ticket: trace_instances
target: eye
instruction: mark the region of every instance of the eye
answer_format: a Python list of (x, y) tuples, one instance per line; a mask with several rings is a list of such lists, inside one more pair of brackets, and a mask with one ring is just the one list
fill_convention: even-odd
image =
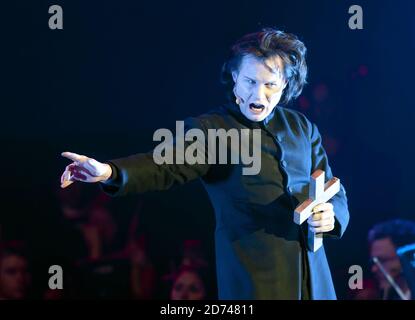
[(255, 81), (251, 79), (249, 79), (247, 77), (246, 81), (250, 84), (255, 84)]
[(267, 86), (272, 88), (276, 88), (277, 86), (277, 84), (275, 83), (268, 83)]

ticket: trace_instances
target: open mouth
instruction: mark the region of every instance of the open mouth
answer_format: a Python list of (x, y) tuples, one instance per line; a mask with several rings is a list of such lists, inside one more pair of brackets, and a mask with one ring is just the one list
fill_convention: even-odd
[(254, 113), (258, 114), (262, 112), (265, 108), (265, 106), (261, 104), (259, 104), (251, 103), (249, 106), (250, 110)]

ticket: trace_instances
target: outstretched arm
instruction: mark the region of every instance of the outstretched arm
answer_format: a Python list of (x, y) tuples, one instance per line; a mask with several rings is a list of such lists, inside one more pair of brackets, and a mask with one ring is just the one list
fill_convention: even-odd
[[(174, 156), (172, 163), (163, 163), (156, 161), (153, 152), (136, 154), (128, 157), (110, 160), (103, 163), (89, 157), (70, 152), (63, 152), (62, 156), (74, 161), (66, 167), (64, 172), (61, 177), (61, 187), (65, 188), (77, 181), (93, 183), (99, 182), (104, 192), (112, 196), (124, 195), (149, 191), (165, 190), (177, 184), (183, 184), (206, 174), (209, 168), (207, 163), (208, 155), (206, 146), (196, 139), (196, 142), (190, 141), (186, 141), (182, 144), (172, 141), (166, 145)], [(198, 154), (203, 154), (205, 160), (202, 164), (200, 160), (194, 164), (189, 164), (185, 160), (183, 164), (179, 164), (175, 156), (177, 151), (184, 154), (190, 144), (197, 149)], [(191, 129), (197, 129), (207, 137), (207, 132), (201, 120), (196, 118), (187, 118), (184, 124), (184, 129), (185, 133)]]
[[(112, 174), (111, 179), (100, 184), (104, 192), (112, 196), (117, 196), (150, 191), (166, 190), (175, 185), (182, 184), (201, 177), (206, 174), (209, 168), (207, 161), (208, 157), (207, 150), (204, 145), (199, 145), (198, 148), (204, 155), (205, 163), (188, 164), (185, 160), (185, 164), (177, 164), (176, 157), (172, 164), (158, 164), (154, 161), (153, 152), (136, 154), (128, 157), (110, 160), (106, 162), (112, 169)], [(201, 129), (207, 138), (206, 129), (201, 120), (196, 118), (188, 118), (185, 122), (184, 127), (185, 133), (191, 129)], [(175, 157), (176, 151), (184, 152), (188, 146), (192, 141), (185, 141), (181, 148), (175, 141), (172, 145), (172, 153)], [(177, 150), (182, 148), (185, 150)]]

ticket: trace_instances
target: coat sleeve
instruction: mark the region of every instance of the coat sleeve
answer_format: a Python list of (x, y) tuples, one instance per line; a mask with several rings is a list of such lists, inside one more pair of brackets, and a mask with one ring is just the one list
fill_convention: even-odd
[[(122, 158), (105, 161), (111, 166), (113, 173), (110, 179), (104, 183), (100, 183), (102, 190), (109, 195), (114, 197), (146, 192), (166, 190), (176, 185), (180, 185), (203, 176), (207, 173), (209, 169), (207, 148), (198, 142), (197, 147), (199, 154), (204, 153), (204, 164), (199, 161), (194, 164), (188, 164), (185, 160), (183, 164), (177, 164), (177, 160), (171, 164), (158, 164), (154, 159), (154, 152), (141, 153)], [(207, 138), (206, 129), (201, 119), (197, 118), (187, 118), (184, 123), (184, 133), (191, 129), (200, 129)], [(189, 145), (196, 143), (193, 141), (183, 143), (183, 151), (175, 139), (170, 145), (175, 159), (176, 151), (184, 152)]]
[[(347, 201), (346, 191), (343, 185), (341, 183), (340, 190), (332, 199), (327, 201), (333, 204), (335, 215), (335, 227), (332, 231), (323, 233), (323, 237), (339, 238), (343, 235), (347, 227), (349, 220), (349, 213)], [(312, 160), (312, 168), (311, 173), (318, 169), (322, 169), (325, 173), (325, 177), (326, 181), (332, 178), (333, 176), (331, 169), (329, 165), (328, 158), (326, 153), (322, 145), (322, 141), (321, 136), (316, 125), (311, 123), (311, 132)]]

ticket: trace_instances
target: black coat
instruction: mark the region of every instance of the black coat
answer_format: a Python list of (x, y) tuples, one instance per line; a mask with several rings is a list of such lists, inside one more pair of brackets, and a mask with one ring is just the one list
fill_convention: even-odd
[[(201, 116), (187, 119), (185, 129), (200, 128), (207, 134), (207, 129), (261, 129), (261, 169), (258, 175), (242, 175), (243, 163), (223, 165), (217, 164), (181, 164), (159, 165), (154, 163), (153, 153), (139, 154), (128, 157), (107, 161), (113, 168), (113, 178), (105, 184), (101, 184), (104, 191), (113, 196), (167, 189), (177, 184), (182, 184), (194, 179), (200, 178), (212, 202), (216, 217), (215, 244), (219, 295), (219, 299), (300, 299), (304, 297), (304, 287), (308, 287), (312, 299), (336, 299), (331, 276), (323, 245), (318, 251), (314, 253), (306, 249), (307, 221), (300, 227), (293, 222), (293, 209), (308, 197), (308, 186), (311, 174), (317, 169), (325, 170), (327, 179), (332, 177), (326, 153), (322, 146), (321, 137), (316, 126), (300, 113), (280, 106), (276, 107), (268, 122), (253, 122), (244, 117), (236, 104), (231, 103)], [(335, 230), (325, 233), (325, 237), (341, 237), (347, 227), (349, 215), (345, 190), (342, 185), (340, 192), (329, 201), (334, 205), (336, 216)]]

